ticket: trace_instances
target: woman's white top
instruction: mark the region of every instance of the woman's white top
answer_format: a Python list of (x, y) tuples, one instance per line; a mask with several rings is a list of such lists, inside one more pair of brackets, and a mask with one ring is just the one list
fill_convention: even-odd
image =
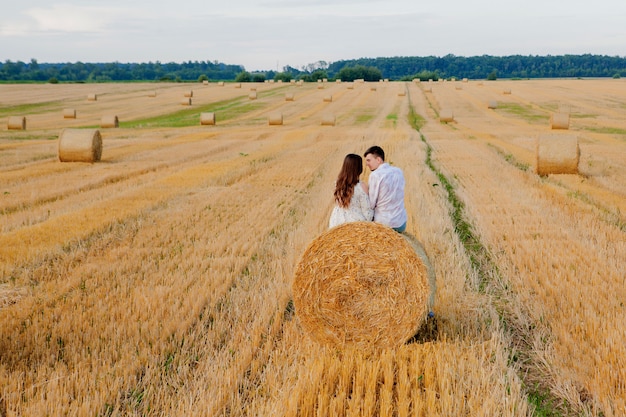
[(354, 191), (349, 206), (346, 208), (340, 207), (336, 204), (330, 216), (329, 227), (333, 227), (343, 223), (359, 221), (373, 221), (374, 210), (370, 206), (369, 196), (363, 188), (363, 184), (359, 181), (355, 186)]

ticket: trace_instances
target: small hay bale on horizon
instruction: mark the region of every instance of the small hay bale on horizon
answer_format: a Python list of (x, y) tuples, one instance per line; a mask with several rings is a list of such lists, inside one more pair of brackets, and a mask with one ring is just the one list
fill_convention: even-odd
[(188, 106), (192, 105), (192, 99), (189, 97), (185, 98), (183, 98), (180, 102), (181, 105)]
[(294, 94), (295, 93), (289, 92), (285, 94), (285, 100), (288, 101), (294, 101)]
[(323, 101), (326, 102), (332, 102), (332, 95), (327, 95), (323, 97)]
[(496, 109), (498, 106), (498, 102), (495, 100), (490, 100), (488, 104), (488, 108), (491, 109)]
[(203, 125), (215, 125), (216, 123), (215, 113), (213, 112), (202, 112), (200, 116), (200, 124)]
[(578, 174), (578, 168), (580, 157), (580, 151), (578, 137), (574, 135), (567, 135), (547, 134), (538, 137), (536, 145), (536, 170), (537, 174), (543, 176), (551, 174)]
[(334, 227), (321, 234), (309, 244), (298, 263), (292, 288), (296, 315), (303, 329), (310, 338), (323, 345), (340, 346), (351, 346), (362, 349), (397, 347), (408, 341), (425, 322), (429, 310), (430, 276), (429, 267), (407, 239), (389, 227), (373, 222), (352, 222)]
[(64, 162), (95, 162), (101, 160), (102, 150), (102, 138), (98, 129), (63, 129), (59, 135), (58, 144), (58, 153), (59, 161)]
[(101, 128), (118, 128), (119, 126), (119, 120), (117, 115), (105, 115), (101, 117), (101, 122), (100, 124)]
[(26, 130), (26, 117), (24, 116), (9, 116), (7, 124), (7, 129), (10, 130)]
[(93, 93), (89, 94), (88, 93), (87, 100), (90, 101), (97, 101), (97, 94)]
[(189, 90), (184, 93), (184, 97), (193, 97), (193, 90)]
[(248, 97), (250, 100), (254, 100), (257, 99), (257, 92), (255, 91), (251, 91), (248, 96)]

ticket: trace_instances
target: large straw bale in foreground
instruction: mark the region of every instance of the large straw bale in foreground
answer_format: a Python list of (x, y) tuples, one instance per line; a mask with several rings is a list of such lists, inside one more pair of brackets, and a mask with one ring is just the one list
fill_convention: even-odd
[(296, 313), (304, 330), (315, 340), (323, 344), (336, 345), (351, 345), (359, 348), (399, 346), (409, 340), (424, 322), (428, 312), (429, 284), (429, 267), (407, 239), (388, 227), (372, 222), (354, 222), (340, 225), (330, 229), (310, 243), (297, 265), (293, 287), (293, 299)]
[(58, 148), (58, 157), (61, 162), (94, 162), (101, 160), (102, 148), (102, 141), (100, 133), (98, 129), (63, 129), (59, 135)]
[(541, 175), (558, 174), (577, 174), (580, 155), (580, 150), (577, 136), (570, 135), (542, 135), (537, 139), (536, 154), (536, 158), (537, 174)]
[(213, 112), (202, 112), (200, 116), (200, 124), (203, 125), (214, 125), (216, 124), (216, 120), (215, 113)]

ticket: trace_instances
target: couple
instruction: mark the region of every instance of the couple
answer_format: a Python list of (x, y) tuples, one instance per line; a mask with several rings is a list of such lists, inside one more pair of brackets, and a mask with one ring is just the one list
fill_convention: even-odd
[(407, 215), (404, 205), (404, 177), (401, 169), (390, 165), (384, 161), (385, 156), (382, 148), (378, 146), (371, 146), (364, 154), (366, 165), (371, 171), (369, 178), (369, 186), (359, 179), (363, 169), (362, 158), (355, 154), (348, 154), (344, 159), (343, 165), (337, 179), (334, 194), (336, 204), (330, 218), (329, 227), (333, 227), (343, 223), (357, 221), (374, 221), (390, 227), (401, 233), (406, 229)]

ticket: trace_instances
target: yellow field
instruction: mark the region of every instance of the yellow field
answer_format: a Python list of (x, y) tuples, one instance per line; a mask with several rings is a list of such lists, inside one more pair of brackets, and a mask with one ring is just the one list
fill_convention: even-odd
[[(62, 415), (235, 416), (530, 416), (536, 407), (565, 415), (626, 416), (626, 103), (626, 82), (609, 79), (420, 83), (350, 84), (256, 84), (258, 99), (247, 98), (252, 85), (145, 84), (0, 85), (0, 416)], [(437, 273), (436, 334), (391, 350), (355, 351), (322, 347), (304, 335), (290, 301), (294, 269), (307, 244), (327, 228), (334, 182), (345, 153), (360, 153), (375, 143), (386, 149), (387, 160), (405, 170), (408, 232), (422, 241)], [(549, 117), (561, 107), (571, 113), (570, 129), (559, 133), (578, 136), (580, 151), (579, 175), (536, 175), (536, 138), (550, 131)], [(100, 163), (60, 163), (57, 158), (57, 137), (63, 127), (98, 127), (102, 115), (118, 115), (121, 128), (100, 129), (104, 141)], [(477, 262), (462, 233), (456, 233), (452, 191), (483, 250)], [(197, 121), (183, 128), (147, 120), (185, 110)], [(200, 126), (198, 114), (219, 101), (216, 126)], [(8, 116), (27, 116), (27, 130), (7, 130)], [(408, 122), (411, 109), (426, 121), (418, 132)], [(267, 116), (275, 111), (283, 113), (283, 126), (268, 126)], [(440, 123), (440, 111), (454, 111), (454, 123)], [(183, 94), (193, 88), (192, 107), (180, 105)], [(336, 115), (336, 126), (320, 125), (326, 114)], [(77, 119), (63, 119), (65, 108), (76, 109)], [(495, 110), (486, 105), (493, 99), (500, 103)]]

